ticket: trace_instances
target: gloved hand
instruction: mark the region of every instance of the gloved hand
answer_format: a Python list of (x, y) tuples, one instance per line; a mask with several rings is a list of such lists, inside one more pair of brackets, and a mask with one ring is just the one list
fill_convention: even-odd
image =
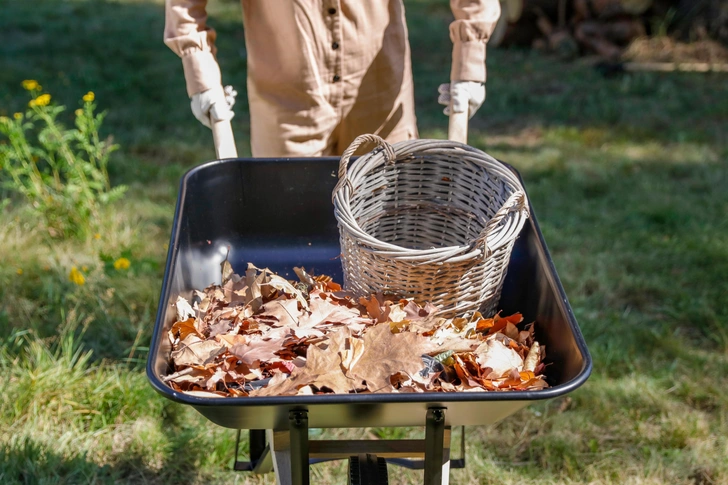
[(452, 101), (452, 107), (455, 113), (469, 112), (469, 118), (472, 118), (475, 113), (483, 103), (486, 95), (485, 90), (485, 84), (480, 82), (462, 81), (456, 81), (452, 83), (441, 84), (438, 89), (439, 96), (438, 103), (446, 106), (443, 111), (445, 115), (450, 116), (451, 99)]
[(191, 98), (191, 108), (194, 115), (201, 123), (211, 129), (211, 120), (214, 122), (233, 119), (234, 113), (232, 109), (235, 103), (235, 97), (238, 93), (230, 86), (222, 87), (222, 86), (209, 89), (200, 93), (194, 94)]

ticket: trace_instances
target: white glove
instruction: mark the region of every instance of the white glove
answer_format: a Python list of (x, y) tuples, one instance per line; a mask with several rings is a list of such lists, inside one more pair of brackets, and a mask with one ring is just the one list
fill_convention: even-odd
[(485, 89), (485, 84), (481, 82), (461, 81), (456, 81), (452, 83), (441, 84), (438, 89), (439, 96), (438, 103), (446, 106), (443, 111), (445, 115), (450, 116), (451, 99), (452, 101), (452, 107), (455, 113), (469, 112), (469, 118), (471, 118), (484, 102), (486, 96)]
[(235, 97), (238, 93), (230, 86), (226, 86), (223, 90), (222, 85), (193, 95), (191, 98), (191, 108), (194, 115), (202, 124), (211, 129), (211, 120), (214, 122), (232, 119), (234, 115), (232, 108), (235, 103)]

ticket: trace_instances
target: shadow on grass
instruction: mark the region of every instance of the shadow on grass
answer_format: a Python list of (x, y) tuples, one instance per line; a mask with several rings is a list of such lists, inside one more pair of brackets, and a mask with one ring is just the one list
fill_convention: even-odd
[(182, 445), (173, 450), (174, 459), (158, 468), (151, 468), (142, 454), (125, 453), (117, 457), (113, 463), (101, 466), (88, 459), (84, 454), (69, 457), (58, 454), (45, 446), (30, 440), (25, 440), (14, 445), (8, 445), (0, 449), (0, 482), (7, 485), (18, 484), (35, 484), (122, 483), (192, 483), (198, 474), (189, 464), (194, 462), (194, 457), (189, 456), (193, 451)]

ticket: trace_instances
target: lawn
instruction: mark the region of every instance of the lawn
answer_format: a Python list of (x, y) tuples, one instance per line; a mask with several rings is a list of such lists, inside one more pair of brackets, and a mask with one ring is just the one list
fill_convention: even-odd
[[(494, 426), (468, 428), (467, 469), (452, 471), (452, 483), (557, 483), (728, 484), (728, 230), (728, 79), (725, 74), (641, 73), (605, 78), (583, 62), (565, 63), (533, 51), (489, 50), (487, 101), (471, 123), (470, 143), (515, 166), (521, 173), (557, 269), (595, 362), (591, 379), (569, 397), (530, 406)], [(94, 91), (98, 107), (109, 112), (102, 130), (121, 145), (108, 166), (113, 184), (129, 185), (127, 196), (104, 210), (97, 233), (82, 240), (51, 240), (22, 199), (3, 189), (0, 208), (0, 483), (272, 483), (273, 476), (254, 477), (231, 471), (236, 432), (214, 426), (195, 412), (158, 396), (147, 383), (144, 368), (158, 300), (179, 179), (186, 170), (215, 156), (210, 133), (193, 118), (186, 98), (181, 63), (162, 43), (163, 3), (158, 0), (62, 0), (35, 2), (4, 0), (0, 22), (0, 115), (11, 116), (28, 102), (20, 81), (33, 78), (72, 112), (85, 92)], [(436, 102), (436, 88), (449, 75), (448, 2), (406, 1), (412, 48), (419, 124), (422, 137), (444, 138), (447, 124)], [(225, 82), (245, 91), (245, 54), (239, 2), (232, 0), (210, 2), (211, 22), (219, 31), (219, 56)], [(246, 96), (239, 96), (234, 124), (240, 154), (249, 154)], [(312, 483), (343, 483), (346, 469), (344, 462), (313, 467)], [(422, 429), (324, 431), (325, 436), (422, 436)], [(421, 474), (396, 470), (390, 483), (419, 483)], [(130, 268), (109, 269), (105, 259), (129, 258)], [(86, 277), (83, 286), (70, 282), (68, 273), (75, 265)]]

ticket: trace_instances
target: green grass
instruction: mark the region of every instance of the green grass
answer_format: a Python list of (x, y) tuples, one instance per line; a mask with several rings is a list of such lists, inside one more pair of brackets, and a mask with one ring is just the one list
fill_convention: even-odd
[[(595, 362), (592, 378), (569, 397), (530, 406), (494, 426), (468, 428), (467, 469), (452, 471), (452, 483), (728, 483), (728, 189), (728, 84), (724, 75), (642, 73), (606, 79), (583, 63), (564, 64), (535, 52), (491, 49), (488, 60), (489, 76), (487, 102), (471, 123), (471, 142), (520, 170), (559, 273)], [(214, 157), (210, 134), (189, 114), (180, 61), (162, 44), (163, 10), (162, 1), (3, 1), (0, 33), (0, 116), (19, 111), (27, 100), (19, 82), (37, 78), (58, 102), (73, 108), (82, 94), (94, 90), (100, 108), (110, 110), (104, 129), (122, 146), (109, 167), (114, 182), (130, 185), (130, 194), (105, 212), (99, 237), (83, 242), (56, 242), (41, 232), (21, 201), (14, 198), (0, 214), (0, 483), (272, 483), (272, 476), (255, 477), (230, 471), (236, 433), (211, 424), (194, 411), (161, 398), (148, 386), (143, 369), (156, 308), (179, 179), (186, 169)], [(446, 2), (407, 1), (420, 131), (424, 137), (444, 137), (447, 122), (435, 101), (436, 88), (449, 74), (448, 8)], [(244, 89), (243, 35), (238, 1), (211, 2), (211, 22), (217, 27), (224, 81)], [(420, 436), (422, 429), (386, 430), (326, 430), (325, 437)], [(241, 154), (249, 153), (246, 97), (239, 97), (234, 127)], [(314, 466), (313, 483), (343, 483), (344, 463)], [(132, 255), (129, 271), (107, 270), (100, 256)], [(76, 287), (67, 278), (71, 266), (86, 267), (86, 285)], [(398, 470), (391, 483), (419, 483), (421, 473)]]

